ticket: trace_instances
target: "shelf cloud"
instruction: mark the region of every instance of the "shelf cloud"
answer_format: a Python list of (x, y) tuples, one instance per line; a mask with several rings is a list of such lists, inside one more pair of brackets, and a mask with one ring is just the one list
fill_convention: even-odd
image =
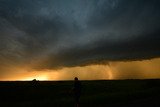
[(93, 64), (108, 64), (108, 61), (124, 61), (141, 60), (155, 58), (160, 57), (160, 0), (131, 0), (133, 1), (125, 0), (71, 0), (69, 1), (63, 0), (2, 0), (0, 2), (0, 71), (6, 70), (7, 67), (24, 66), (28, 66), (33, 69), (56, 69), (60, 68), (67, 67), (83, 66)]

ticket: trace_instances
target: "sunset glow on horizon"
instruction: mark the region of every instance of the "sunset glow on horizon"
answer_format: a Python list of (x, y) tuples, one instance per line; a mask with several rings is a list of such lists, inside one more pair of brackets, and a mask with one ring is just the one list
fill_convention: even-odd
[(34, 71), (36, 70), (30, 71), (26, 71), (24, 70), (14, 74), (5, 76), (1, 81), (17, 81), (15, 80), (24, 81), (30, 81), (34, 79), (42, 81), (53, 80), (53, 81), (60, 80), (73, 80), (74, 77), (78, 77), (82, 80), (108, 80), (127, 79), (156, 79), (160, 78), (160, 65), (159, 67), (160, 62), (160, 58), (155, 59), (150, 60), (138, 61), (122, 62), (120, 61), (110, 62), (108, 66), (108, 64), (104, 65), (91, 65), (80, 67), (67, 67), (60, 69), (54, 70), (50, 70)]

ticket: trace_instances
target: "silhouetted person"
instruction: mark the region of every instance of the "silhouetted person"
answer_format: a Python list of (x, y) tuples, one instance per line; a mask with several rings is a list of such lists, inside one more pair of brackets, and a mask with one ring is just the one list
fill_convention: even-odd
[(76, 107), (79, 107), (79, 100), (81, 93), (81, 83), (76, 76), (74, 79), (74, 85), (73, 89), (75, 101), (76, 103)]
[(32, 86), (35, 87), (37, 87), (38, 83), (38, 80), (34, 79), (30, 82), (32, 82)]

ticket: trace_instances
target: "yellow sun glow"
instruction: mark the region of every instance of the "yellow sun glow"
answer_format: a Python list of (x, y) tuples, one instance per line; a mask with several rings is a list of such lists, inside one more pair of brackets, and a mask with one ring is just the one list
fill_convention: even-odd
[(40, 70), (42, 71), (29, 70), (29, 71), (24, 69), (24, 68), (11, 69), (12, 73), (12, 74), (7, 73), (4, 75), (0, 75), (0, 80), (5, 81), (15, 80), (30, 81), (34, 79), (39, 80), (43, 80), (41, 81), (48, 80), (73, 80), (75, 76), (82, 80), (98, 80), (105, 79), (109, 80), (118, 79), (145, 79), (160, 78), (160, 58), (155, 58), (157, 59), (138, 61), (130, 61), (126, 62), (122, 61), (109, 62), (109, 65), (93, 65), (74, 67), (65, 67), (61, 69), (53, 70)]
[(32, 79), (41, 80), (48, 80), (48, 77), (44, 75), (40, 75), (42, 76), (30, 77), (24, 78), (21, 80), (34, 80)]

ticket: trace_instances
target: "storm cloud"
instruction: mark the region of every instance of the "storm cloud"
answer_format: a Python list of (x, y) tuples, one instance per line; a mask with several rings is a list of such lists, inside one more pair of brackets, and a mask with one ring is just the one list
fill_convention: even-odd
[(160, 56), (160, 1), (158, 0), (88, 0), (68, 0), (70, 1), (62, 0), (0, 0), (0, 68), (2, 72), (6, 66), (28, 66), (34, 69), (53, 69), (66, 67), (81, 66), (91, 64), (95, 64), (108, 63), (108, 61), (135, 60), (141, 60), (146, 59), (155, 58)]

